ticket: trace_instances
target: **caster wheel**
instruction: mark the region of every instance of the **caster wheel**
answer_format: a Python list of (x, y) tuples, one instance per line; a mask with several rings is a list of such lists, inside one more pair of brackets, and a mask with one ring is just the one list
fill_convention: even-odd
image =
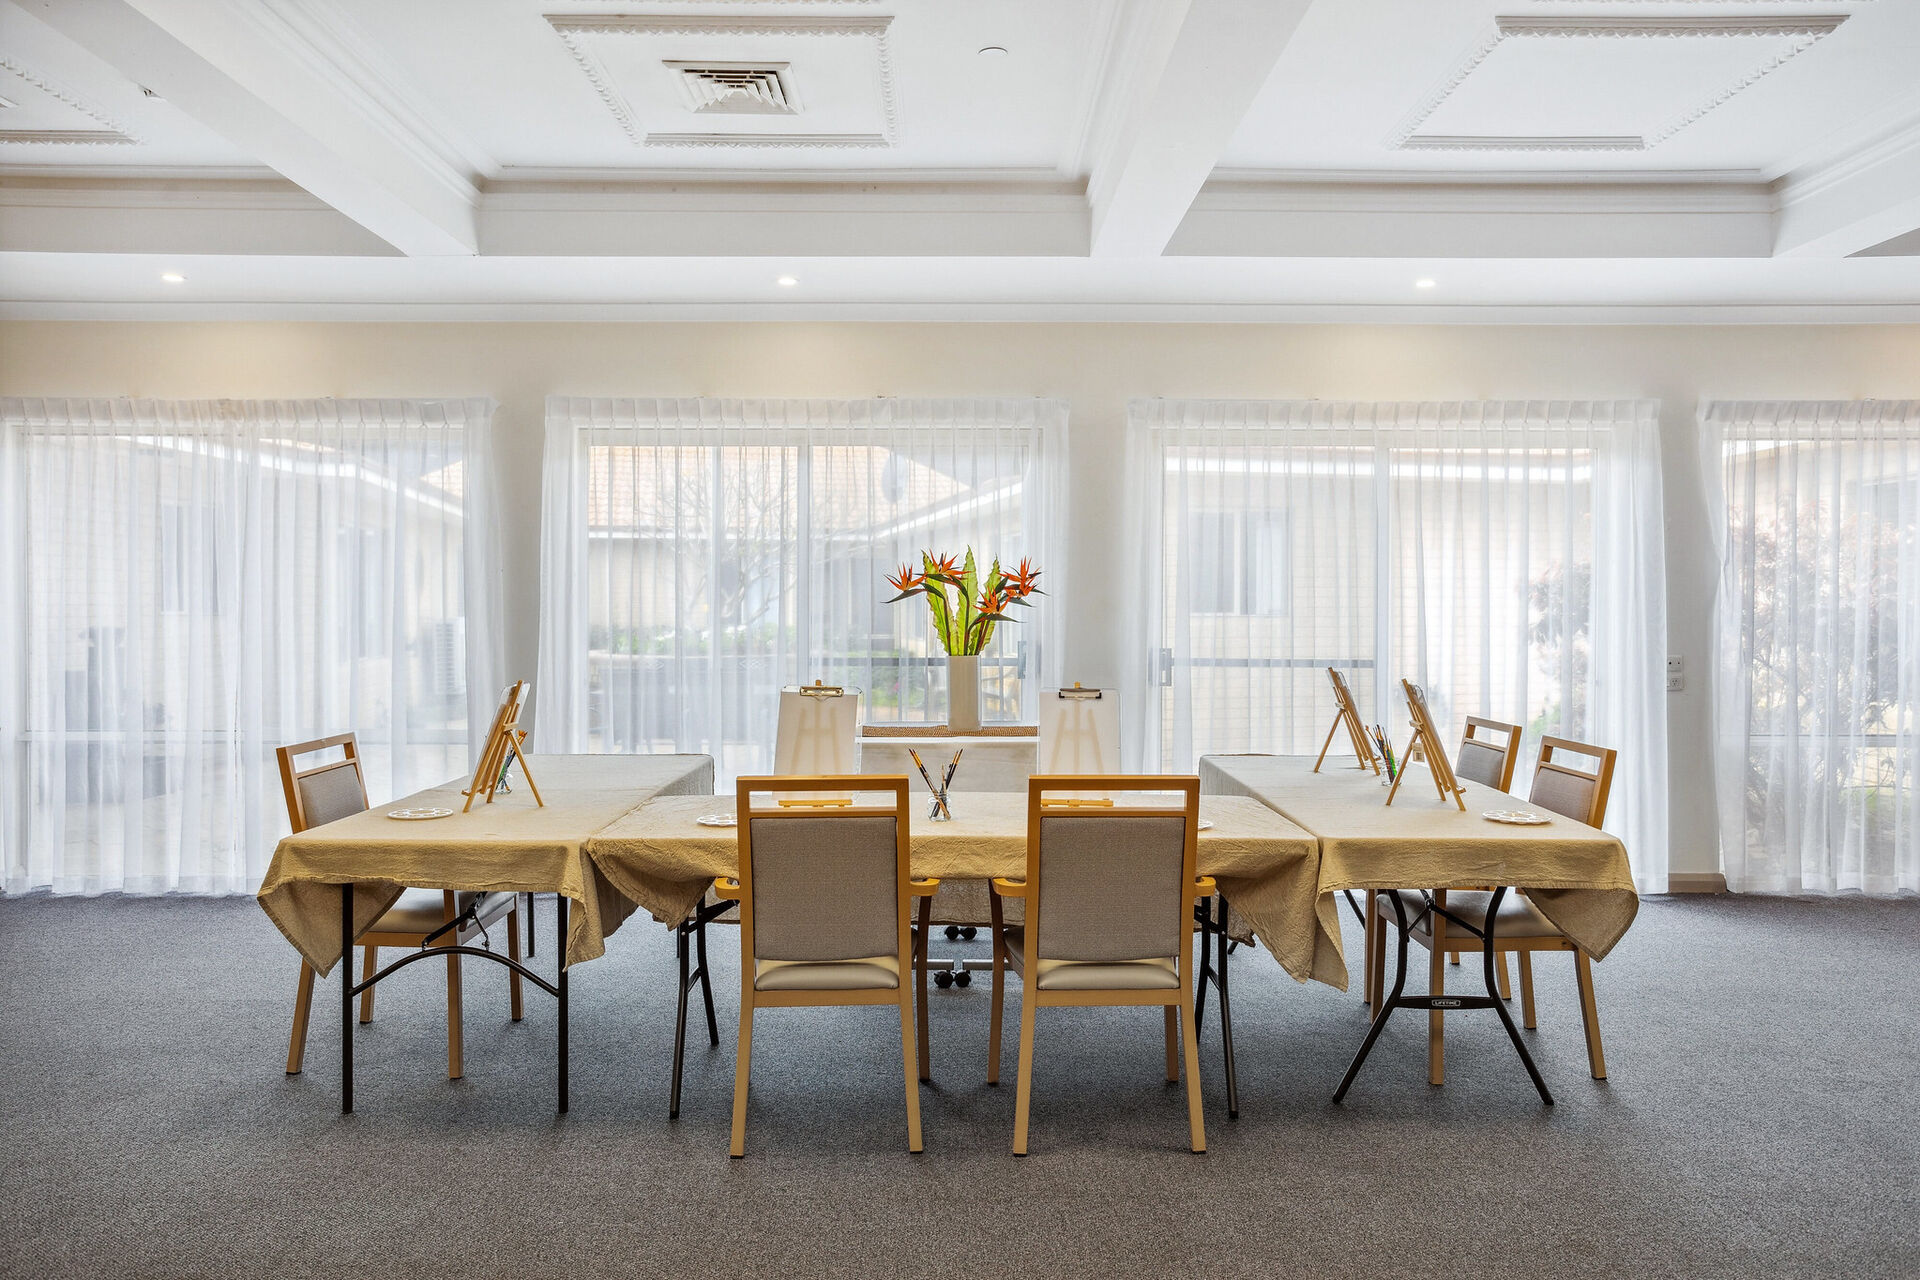
[(960, 938), (967, 941), (971, 941), (975, 939), (977, 932), (977, 928), (973, 926), (964, 926), (959, 931)]
[(962, 988), (970, 987), (972, 979), (972, 975), (970, 971), (960, 971), (953, 979), (955, 985)]
[(961, 935), (961, 931), (959, 927), (954, 925), (950, 925), (945, 927), (945, 937), (949, 940), (958, 940)]
[(952, 986), (954, 978), (951, 973), (944, 971), (935, 972), (934, 979), (936, 986), (941, 989), (946, 989)]

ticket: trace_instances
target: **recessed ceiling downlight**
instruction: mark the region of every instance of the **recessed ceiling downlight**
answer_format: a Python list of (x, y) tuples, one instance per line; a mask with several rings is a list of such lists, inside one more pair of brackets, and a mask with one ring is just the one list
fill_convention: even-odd
[(160, 278), (164, 283), (174, 284), (185, 283), (186, 277), (181, 273), (169, 271), (161, 274)]
[(1419, 289), (1431, 289), (1435, 287), (1437, 282), (1431, 278), (1419, 278), (1414, 283), (1415, 287)]
[(997, 45), (989, 45), (978, 49), (979, 56), (990, 58), (999, 58), (1006, 57), (1009, 51), (1006, 47)]
[(799, 282), (797, 278), (791, 275), (782, 275), (777, 278), (776, 284), (785, 288), (789, 288), (797, 286)]

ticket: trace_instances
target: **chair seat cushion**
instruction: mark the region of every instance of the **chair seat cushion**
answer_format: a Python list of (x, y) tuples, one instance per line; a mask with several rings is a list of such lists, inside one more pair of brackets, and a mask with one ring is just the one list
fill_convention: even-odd
[(801, 961), (755, 960), (755, 989), (763, 991), (897, 989), (899, 984), (899, 963), (895, 957), (884, 956), (830, 961)]
[[(1174, 989), (1179, 985), (1177, 964), (1174, 958), (1151, 958), (1112, 962), (1080, 961), (1041, 958), (1037, 962), (1036, 988), (1040, 990), (1151, 990)], [(1024, 928), (1006, 929), (1009, 960), (1014, 970), (1024, 975)]]
[[(395, 903), (372, 927), (373, 931), (399, 933), (428, 933), (445, 923), (443, 890), (407, 888)], [(458, 891), (456, 895), (456, 910), (463, 912), (478, 900), (478, 920), (484, 924), (491, 924), (514, 908), (517, 895), (511, 892), (497, 891), (486, 892)]]
[[(1562, 932), (1536, 909), (1527, 898), (1510, 889), (1503, 899), (1495, 923), (1496, 938), (1558, 938)], [(1452, 915), (1478, 925), (1484, 921), (1491, 893), (1475, 890), (1449, 890), (1447, 897), (1447, 910)], [(1393, 906), (1386, 900), (1388, 891), (1398, 894), (1409, 921), (1413, 921), (1425, 907), (1421, 893), (1413, 890), (1381, 891), (1376, 909), (1390, 927), (1394, 922)], [(1479, 949), (1479, 939), (1459, 928), (1455, 922), (1449, 920), (1447, 930), (1449, 943), (1458, 938), (1466, 949)], [(1431, 937), (1431, 916), (1412, 928), (1412, 936), (1424, 943)]]

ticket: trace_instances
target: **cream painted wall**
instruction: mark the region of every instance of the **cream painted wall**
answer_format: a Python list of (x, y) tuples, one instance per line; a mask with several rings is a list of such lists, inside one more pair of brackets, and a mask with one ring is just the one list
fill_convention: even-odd
[(0, 322), (0, 394), (175, 397), (460, 396), (497, 397), (509, 671), (530, 675), (536, 655), (542, 402), (545, 394), (696, 396), (1043, 395), (1070, 401), (1074, 481), (1068, 565), (1053, 565), (1057, 603), (1068, 610), (1068, 678), (1107, 683), (1119, 676), (1118, 628), (1106, 625), (1093, 577), (1101, 557), (1119, 542), (1125, 400), (1136, 395), (1343, 399), (1660, 398), (1665, 440), (1670, 650), (1688, 658), (1687, 690), (1669, 697), (1674, 873), (1717, 871), (1711, 772), (1706, 763), (1708, 625), (1713, 572), (1696, 452), (1695, 404), (1702, 398), (1920, 398), (1920, 326), (1706, 327), (868, 324), (389, 324)]

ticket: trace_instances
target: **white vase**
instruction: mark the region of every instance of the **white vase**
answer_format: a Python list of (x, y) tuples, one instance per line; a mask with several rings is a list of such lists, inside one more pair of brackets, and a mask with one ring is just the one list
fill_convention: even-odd
[(949, 709), (947, 723), (949, 731), (955, 733), (974, 733), (980, 729), (980, 698), (978, 680), (978, 655), (948, 655), (948, 670)]

